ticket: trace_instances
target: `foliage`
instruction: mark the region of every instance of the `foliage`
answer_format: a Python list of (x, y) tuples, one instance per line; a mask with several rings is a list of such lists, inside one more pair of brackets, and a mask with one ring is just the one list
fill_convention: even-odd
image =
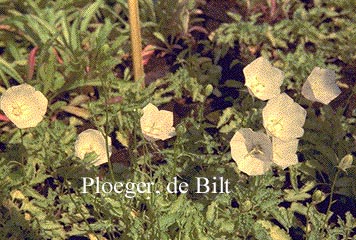
[(299, 89), (308, 75), (315, 66), (332, 69), (340, 70), (339, 61), (347, 64), (355, 61), (355, 46), (356, 40), (355, 36), (349, 33), (355, 30), (355, 26), (356, 19), (353, 13), (356, 5), (352, 5), (351, 1), (315, 1), (314, 6), (307, 8), (306, 4), (301, 1), (294, 0), (292, 1), (275, 1), (277, 6), (271, 7), (268, 12), (259, 12), (259, 2), (252, 1), (244, 15), (233, 13), (228, 14), (233, 18), (233, 23), (226, 23), (221, 25), (214, 34), (217, 43), (222, 44), (229, 44), (231, 48), (235, 43), (239, 45), (243, 61), (251, 62), (253, 55), (263, 55), (275, 59), (275, 65), (283, 70), (286, 74), (286, 79), (284, 84), (287, 89)]

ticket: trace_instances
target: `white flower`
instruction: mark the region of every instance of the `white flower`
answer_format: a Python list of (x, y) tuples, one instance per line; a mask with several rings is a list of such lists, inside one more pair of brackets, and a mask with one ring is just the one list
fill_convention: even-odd
[(336, 83), (336, 75), (334, 71), (328, 69), (324, 69), (317, 67), (315, 67), (310, 74), (307, 79), (302, 88), (302, 95), (309, 100), (319, 102), (327, 105), (341, 93), (341, 91)]
[[(96, 166), (100, 165), (104, 163), (108, 162), (106, 147), (105, 139), (103, 135), (97, 130), (91, 129), (89, 129), (84, 131), (79, 134), (75, 143), (75, 156), (76, 156), (81, 159), (84, 159), (85, 155), (85, 154), (93, 152), (97, 155), (97, 158), (94, 164)], [(109, 156), (111, 156), (111, 139), (108, 137)]]
[(164, 110), (160, 110), (155, 106), (150, 103), (143, 108), (143, 115), (140, 120), (141, 129), (144, 136), (147, 140), (152, 141), (161, 140), (165, 140), (175, 136), (175, 129), (173, 126), (173, 112), (168, 111)]
[(250, 128), (242, 128), (234, 135), (230, 142), (231, 152), (232, 157), (237, 164), (239, 170), (251, 176), (256, 175), (261, 175), (270, 169), (272, 162), (272, 144), (269, 138), (266, 134), (252, 131)]
[(287, 94), (283, 93), (277, 97), (269, 100), (264, 108), (262, 112), (263, 118), (263, 125), (269, 135), (278, 138), (283, 141), (287, 142), (300, 137), (304, 134), (303, 126), (305, 122), (306, 116), (306, 110), (298, 104), (293, 101)]
[(284, 169), (292, 165), (298, 164), (298, 160), (296, 152), (297, 152), (299, 139), (295, 139), (288, 142), (281, 141), (281, 140), (277, 138), (273, 138), (272, 140), (273, 148), (273, 162), (278, 165)]
[(284, 76), (282, 71), (272, 66), (270, 62), (263, 57), (259, 57), (244, 68), (243, 71), (245, 78), (245, 85), (248, 89), (251, 94), (256, 97), (264, 101), (270, 99), (279, 95), (280, 93), (280, 87), (282, 83)]
[(0, 102), (0, 107), (6, 115), (17, 127), (21, 129), (25, 128), (36, 127), (39, 122), (41, 122), (47, 110), (48, 101), (44, 95), (40, 91), (36, 91), (35, 88), (27, 84), (23, 84), (11, 87), (4, 92), (1, 97)]

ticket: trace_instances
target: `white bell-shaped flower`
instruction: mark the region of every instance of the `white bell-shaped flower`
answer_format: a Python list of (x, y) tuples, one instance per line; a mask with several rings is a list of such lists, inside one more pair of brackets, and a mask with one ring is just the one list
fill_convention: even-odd
[(307, 99), (314, 102), (319, 102), (327, 105), (341, 93), (341, 91), (336, 83), (336, 75), (333, 70), (318, 68), (320, 67), (315, 67), (310, 74), (307, 79), (302, 88), (302, 95)]
[(284, 78), (284, 74), (280, 69), (273, 67), (269, 61), (263, 57), (259, 57), (244, 68), (243, 71), (245, 78), (245, 85), (248, 89), (250, 93), (257, 98), (264, 101), (275, 97), (280, 94), (280, 87), (282, 83)]
[(262, 112), (263, 118), (263, 125), (269, 135), (278, 138), (283, 141), (287, 142), (300, 137), (304, 134), (303, 126), (305, 122), (306, 116), (306, 110), (298, 104), (294, 102), (294, 100), (284, 93), (282, 93), (277, 97), (269, 100), (264, 108)]
[(150, 103), (143, 108), (143, 115), (140, 120), (141, 129), (144, 136), (147, 140), (152, 141), (161, 140), (165, 140), (175, 136), (175, 129), (173, 126), (173, 112), (168, 111), (164, 110), (160, 110), (155, 106)]
[[(106, 146), (106, 142), (104, 136), (97, 130), (91, 129), (89, 129), (84, 131), (79, 134), (75, 143), (75, 156), (76, 156), (81, 159), (84, 159), (85, 155), (88, 153), (94, 152), (97, 156), (97, 158), (93, 165), (97, 166), (100, 165), (104, 163), (108, 162)], [(111, 144), (111, 140), (108, 136), (108, 141), (109, 157), (111, 156), (112, 148)]]
[(0, 99), (0, 107), (4, 112), (7, 117), (20, 129), (35, 127), (42, 121), (45, 114), (47, 110), (48, 101), (46, 97), (39, 91), (38, 91), (33, 87), (27, 84), (22, 84), (20, 85), (11, 87), (5, 91), (2, 95)]
[(272, 162), (272, 144), (269, 138), (266, 134), (252, 131), (250, 128), (242, 128), (234, 135), (230, 142), (231, 152), (232, 157), (237, 164), (239, 170), (251, 176), (257, 175), (261, 175), (270, 169)]

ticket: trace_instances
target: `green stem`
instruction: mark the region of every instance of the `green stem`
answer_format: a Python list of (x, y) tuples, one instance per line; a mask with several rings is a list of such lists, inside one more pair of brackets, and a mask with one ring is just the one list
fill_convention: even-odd
[(109, 148), (108, 137), (109, 118), (108, 105), (108, 98), (109, 92), (108, 87), (105, 83), (103, 79), (101, 79), (101, 83), (103, 88), (104, 93), (103, 95), (105, 103), (105, 119), (104, 134), (106, 149), (106, 154), (108, 162), (110, 175), (111, 175), (112, 182), (115, 182), (115, 179), (112, 164), (110, 160)]
[[(18, 129), (20, 130), (20, 137), (22, 146), (25, 147), (24, 144), (23, 132), (22, 129)], [(25, 160), (24, 153), (21, 153), (21, 157), (22, 165), (26, 164), (25, 163)]]
[(309, 237), (308, 225), (309, 223), (310, 218), (309, 217), (309, 213), (311, 204), (308, 204), (308, 206), (306, 215), (306, 219), (305, 234), (305, 239), (308, 239)]
[(131, 147), (129, 147), (130, 153), (130, 159), (133, 164), (133, 169), (136, 171), (138, 167), (137, 161), (138, 155), (137, 135), (137, 122), (136, 120), (134, 124), (135, 126), (133, 130), (133, 148)]
[(20, 133), (21, 144), (24, 146), (23, 132), (22, 129), (19, 129)]
[(338, 176), (340, 172), (340, 169), (338, 169), (334, 177), (334, 178), (331, 188), (330, 194), (330, 198), (324, 221), (324, 229), (326, 229), (327, 228), (328, 218), (329, 213), (331, 209), (333, 196), (335, 188), (336, 181)]
[[(153, 231), (152, 235), (153, 235), (155, 239), (161, 239), (161, 232), (159, 231), (160, 227), (160, 223), (159, 218), (157, 215), (158, 211), (156, 211), (156, 199), (155, 195), (157, 194), (155, 185), (153, 185), (151, 194), (150, 195), (150, 204), (153, 211), (152, 212), (153, 216), (152, 217), (152, 231)], [(152, 157), (149, 156), (149, 150), (148, 152), (147, 144), (144, 145), (145, 152), (145, 156), (147, 156), (148, 156), (148, 161), (146, 161), (146, 157), (145, 158), (145, 163), (148, 167), (149, 171), (148, 177), (149, 175), (149, 182), (154, 182), (153, 166), (152, 161)], [(159, 148), (155, 142), (149, 142), (151, 148), (155, 151), (160, 152)]]
[[(115, 182), (115, 180), (112, 164), (110, 159), (109, 150), (108, 135), (106, 129), (104, 131), (105, 137), (106, 153), (108, 161), (109, 169), (112, 181), (113, 182)], [(109, 122), (106, 122), (106, 126), (108, 123)]]
[[(81, 216), (91, 232), (94, 234), (97, 239), (99, 239), (95, 232), (92, 228), (87, 220), (84, 215), (80, 208), (75, 201), (72, 196), (70, 192), (68, 195), (70, 199)], [(69, 191), (70, 188), (70, 185), (66, 179), (65, 178), (65, 183)]]
[(177, 173), (177, 166), (178, 150), (178, 146), (177, 148), (178, 142), (178, 137), (177, 135), (177, 139), (174, 145), (174, 150), (173, 148), (174, 154), (173, 152), (174, 158), (173, 156), (174, 163), (173, 161), (174, 167), (173, 177), (176, 177)]
[(345, 106), (343, 108), (342, 114), (344, 114), (345, 110), (346, 112), (347, 107), (349, 104), (351, 98), (354, 94), (353, 90), (351, 94), (350, 94), (345, 102), (346, 102)]

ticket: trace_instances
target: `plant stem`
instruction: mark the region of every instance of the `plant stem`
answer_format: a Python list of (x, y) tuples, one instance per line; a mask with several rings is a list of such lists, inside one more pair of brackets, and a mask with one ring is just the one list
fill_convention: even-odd
[[(23, 133), (22, 129), (18, 129), (20, 130), (20, 137), (22, 146), (24, 147), (24, 144)], [(21, 153), (21, 157), (22, 165), (26, 164), (25, 163), (25, 161), (23, 153)]]
[[(131, 30), (131, 41), (132, 51), (133, 61), (134, 75), (135, 81), (139, 81), (140, 80), (144, 77), (144, 73), (142, 61), (142, 44), (141, 42), (140, 23), (138, 7), (138, 0), (128, 0), (129, 14), (129, 22)], [(142, 83), (142, 87), (146, 86), (145, 85), (144, 80)]]
[(109, 170), (112, 182), (115, 182), (115, 179), (113, 169), (112, 163), (110, 159), (109, 149), (108, 136), (107, 132), (105, 130), (105, 137), (106, 153), (108, 161)]
[(20, 135), (21, 143), (24, 147), (23, 133), (22, 129), (18, 129), (20, 130)]
[(103, 95), (105, 103), (105, 117), (104, 134), (106, 151), (106, 155), (108, 162), (109, 170), (111, 178), (112, 181), (115, 182), (115, 179), (113, 171), (112, 163), (110, 159), (109, 148), (108, 136), (109, 122), (109, 112), (108, 105), (109, 91), (110, 91), (106, 81), (105, 83), (103, 79), (101, 79), (101, 83), (103, 88)]
[[(83, 219), (88, 228), (94, 235), (97, 239), (99, 239), (97, 235), (93, 229), (84, 215), (80, 207), (73, 198), (70, 192), (68, 195), (70, 199), (79, 213)], [(68, 189), (69, 192), (70, 189), (70, 185), (67, 179), (65, 179), (65, 184)], [(77, 192), (74, 193), (78, 196)]]
[(306, 220), (305, 233), (305, 239), (309, 239), (309, 235), (308, 226), (310, 218), (309, 217), (309, 213), (311, 204), (308, 204), (307, 212), (306, 216)]
[[(108, 106), (107, 95), (105, 98), (105, 123), (104, 132), (105, 138), (106, 154), (108, 162), (109, 170), (111, 177), (112, 181), (115, 182), (115, 179), (113, 170), (112, 163), (110, 159), (109, 148), (108, 136), (109, 120)], [(104, 95), (106, 95), (105, 93)]]
[(331, 209), (332, 204), (332, 200), (334, 192), (336, 181), (338, 176), (340, 172), (340, 171), (339, 167), (334, 177), (334, 179), (331, 187), (330, 194), (330, 198), (328, 206), (326, 213), (325, 219), (324, 222), (324, 227), (325, 225), (324, 229), (326, 229), (327, 224), (328, 220), (328, 216)]

